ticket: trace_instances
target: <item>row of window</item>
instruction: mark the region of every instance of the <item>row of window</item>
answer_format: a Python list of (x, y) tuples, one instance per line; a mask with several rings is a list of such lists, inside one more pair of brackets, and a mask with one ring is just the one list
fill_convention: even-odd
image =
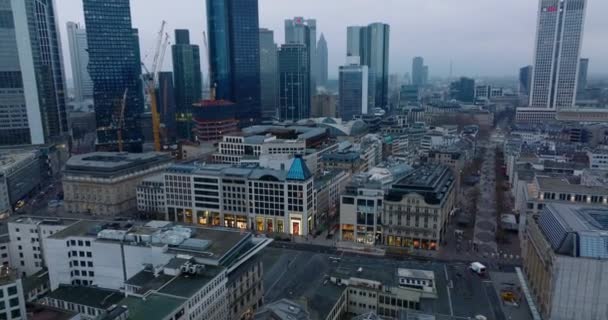
[(85, 257), (91, 258), (92, 256), (92, 252), (86, 251), (77, 251), (73, 250), (68, 252), (68, 258), (73, 257)]
[(87, 240), (68, 240), (70, 241), (66, 241), (67, 248), (68, 247), (73, 246), (77, 246), (84, 247), (82, 246), (90, 247), (91, 245), (91, 241)]

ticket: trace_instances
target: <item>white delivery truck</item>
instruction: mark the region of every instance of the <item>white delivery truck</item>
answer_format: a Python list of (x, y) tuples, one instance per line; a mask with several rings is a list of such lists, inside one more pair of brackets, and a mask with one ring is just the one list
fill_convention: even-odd
[(474, 262), (470, 264), (469, 268), (474, 272), (481, 276), (485, 275), (486, 271), (486, 267), (482, 264), (478, 262)]

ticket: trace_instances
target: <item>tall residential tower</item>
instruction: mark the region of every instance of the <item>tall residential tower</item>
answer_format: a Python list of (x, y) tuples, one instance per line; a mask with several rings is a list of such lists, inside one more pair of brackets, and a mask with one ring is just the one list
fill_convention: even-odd
[(97, 149), (105, 151), (118, 151), (118, 119), (123, 98), (126, 92), (125, 108), (123, 117), (122, 138), (124, 151), (135, 152), (141, 152), (143, 147), (143, 138), (140, 121), (144, 106), (144, 102), (141, 75), (141, 62), (137, 30), (132, 28), (129, 0), (83, 0), (83, 4), (88, 45), (89, 59), (88, 70), (94, 85), (94, 99), (97, 128)]
[(41, 144), (62, 140), (67, 130), (67, 122), (65, 106), (66, 94), (60, 41), (54, 5), (54, 1), (16, 0), (2, 0), (0, 4), (0, 112), (3, 116), (0, 120), (0, 145)]

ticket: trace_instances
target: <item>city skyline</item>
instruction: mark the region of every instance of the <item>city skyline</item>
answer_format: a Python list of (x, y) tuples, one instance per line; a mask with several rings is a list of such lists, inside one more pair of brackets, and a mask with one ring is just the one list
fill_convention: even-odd
[[(482, 4), (460, 4), (456, 7), (447, 3), (425, 3), (415, 0), (387, 2), (382, 8), (378, 8), (369, 1), (358, 0), (350, 2), (349, 16), (343, 15), (343, 4), (329, 5), (316, 0), (304, 4), (293, 1), (284, 1), (270, 5), (272, 0), (260, 0), (260, 27), (273, 29), (278, 45), (282, 44), (284, 37), (284, 20), (294, 16), (314, 17), (317, 21), (317, 35), (324, 32), (329, 48), (329, 78), (337, 79), (339, 65), (344, 64), (346, 52), (346, 27), (350, 25), (366, 25), (373, 22), (384, 22), (400, 32), (392, 34), (389, 73), (411, 73), (411, 58), (422, 55), (431, 70), (430, 78), (449, 75), (449, 64), (453, 61), (453, 76), (517, 76), (517, 72), (522, 65), (532, 64), (537, 10), (537, 1), (514, 0), (508, 7), (500, 6), (497, 0), (486, 1)], [(133, 26), (139, 29), (143, 60), (150, 62), (157, 32), (162, 19), (168, 20), (168, 29), (189, 28), (192, 35), (192, 43), (203, 46), (202, 33), (206, 28), (206, 16), (204, 1), (184, 0), (176, 7), (157, 0), (132, 0)], [(608, 73), (608, 47), (602, 39), (602, 29), (608, 28), (608, 21), (604, 21), (601, 12), (608, 10), (608, 3), (597, 0), (589, 0), (585, 28), (585, 35), (580, 57), (590, 58), (593, 67), (589, 72), (590, 76)], [(64, 0), (56, 5), (62, 37), (63, 52), (67, 53), (67, 43), (65, 23), (69, 21), (83, 23), (82, 0)], [(163, 70), (171, 71), (171, 60), (166, 58)], [(400, 9), (418, 3), (416, 12)], [(207, 72), (207, 55), (202, 58), (203, 73)], [(183, 15), (173, 17), (166, 12), (177, 12), (183, 8)], [(453, 33), (436, 42), (436, 37), (448, 31)], [(66, 74), (71, 75), (71, 67), (66, 59)], [(486, 12), (488, 15), (473, 15), (469, 12)], [(427, 15), (433, 19), (415, 19)], [(445, 47), (450, 47), (450, 55), (446, 55)], [(338, 23), (334, 16), (344, 17)], [(495, 63), (500, 57), (501, 63)], [(506, 49), (510, 54), (504, 55)]]

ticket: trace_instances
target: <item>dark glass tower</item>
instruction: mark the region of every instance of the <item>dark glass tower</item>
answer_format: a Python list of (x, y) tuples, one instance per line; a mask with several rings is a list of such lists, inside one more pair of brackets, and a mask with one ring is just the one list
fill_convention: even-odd
[(127, 95), (122, 134), (124, 151), (137, 152), (142, 152), (143, 138), (140, 123), (140, 117), (144, 108), (140, 60), (137, 30), (132, 28), (129, 0), (83, 0), (89, 55), (88, 69), (94, 85), (94, 99), (97, 128), (97, 150), (118, 150), (117, 126), (122, 98), (126, 89)]
[(457, 81), (455, 81), (450, 84), (450, 94), (451, 98), (460, 101), (460, 102), (471, 103), (475, 101), (475, 80), (470, 78), (462, 77)]
[(192, 140), (192, 104), (199, 102), (202, 98), (202, 78), (200, 60), (200, 51), (199, 46), (190, 44), (189, 34), (189, 30), (175, 30), (175, 36), (176, 42), (172, 47), (172, 52), (174, 73), (176, 110), (175, 119), (178, 139)]
[(173, 83), (173, 72), (159, 72), (158, 77), (157, 102), (161, 119), (161, 123), (163, 123), (165, 130), (164, 135), (165, 139), (164, 143), (173, 143), (176, 139), (176, 112), (175, 91)]
[(207, 0), (207, 17), (209, 38), (211, 85), (215, 87), (216, 93), (216, 98), (235, 102), (238, 106), (238, 117), (243, 127), (258, 120), (261, 114), (260, 97), (260, 63), (258, 5), (258, 0)]
[(65, 85), (63, 75), (63, 65), (60, 42), (53, 1), (20, 0), (19, 1), (0, 1), (0, 113), (2, 117), (0, 124), (0, 145), (33, 144), (42, 144), (63, 141), (67, 128), (67, 122), (65, 106)]
[(278, 56), (279, 62), (279, 108), (281, 120), (291, 120), (295, 121), (309, 117), (310, 113), (310, 61), (307, 46), (304, 44), (297, 44), (294, 43), (281, 45)]
[(530, 65), (520, 68), (519, 75), (519, 91), (520, 95), (528, 97), (530, 93), (531, 86), (532, 80), (533, 67)]
[(374, 23), (359, 29), (360, 35), (360, 48), (359, 52), (361, 60), (361, 65), (366, 65), (369, 69), (369, 103), (371, 107), (384, 108), (388, 108), (388, 76), (389, 54), (389, 44), (390, 28), (388, 24), (378, 23)]
[(261, 96), (262, 118), (266, 120), (274, 119), (277, 117), (278, 103), (278, 51), (276, 43), (274, 41), (274, 34), (272, 30), (264, 29), (260, 29), (260, 56)]

